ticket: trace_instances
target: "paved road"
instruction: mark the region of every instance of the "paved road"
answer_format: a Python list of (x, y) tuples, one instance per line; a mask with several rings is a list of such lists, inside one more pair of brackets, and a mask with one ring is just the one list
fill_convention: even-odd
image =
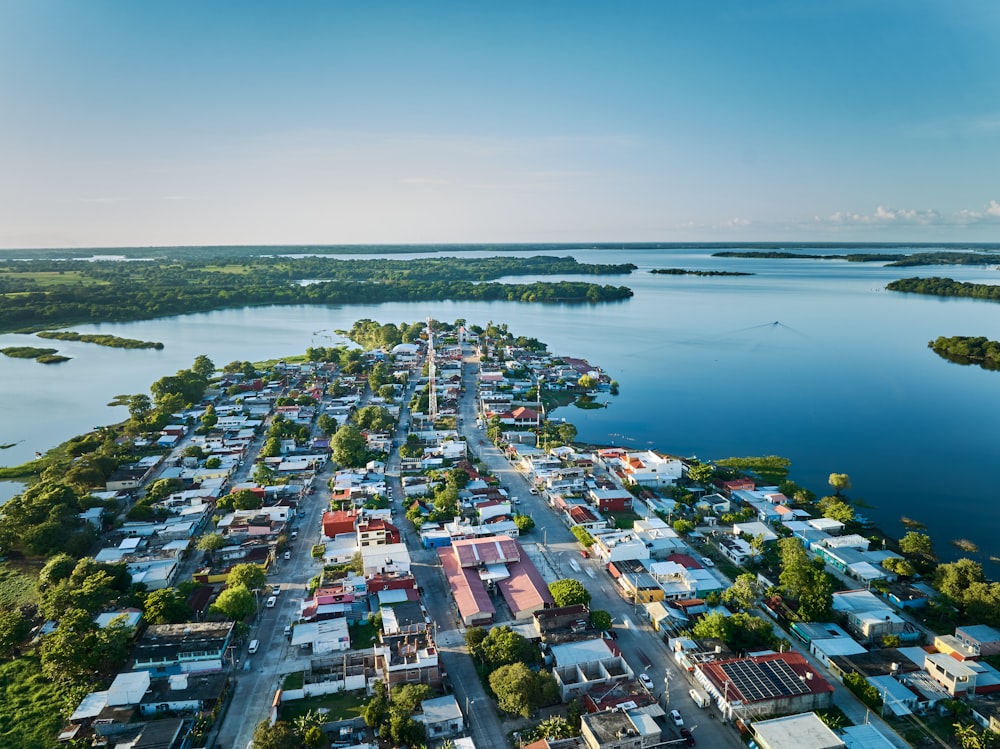
[[(279, 559), (268, 573), (268, 584), (281, 586), (275, 608), (261, 607), (258, 619), (248, 636), (248, 640), (257, 639), (260, 644), (257, 654), (249, 655), (244, 647), (234, 654), (236, 684), (232, 701), (220, 728), (216, 739), (224, 748), (245, 749), (258, 722), (268, 717), (274, 695), (286, 673), (302, 670), (308, 666), (308, 660), (292, 650), (283, 632), (284, 626), (296, 619), (300, 603), (305, 599), (309, 580), (321, 571), (322, 563), (310, 557), (311, 546), (319, 540), (322, 514), (329, 505), (330, 493), (327, 485), (332, 465), (328, 463), (315, 479), (316, 494), (306, 496), (301, 505), (307, 516), (297, 519), (299, 533), (297, 540), (290, 542), (291, 560)], [(247, 671), (247, 658), (251, 665)]]

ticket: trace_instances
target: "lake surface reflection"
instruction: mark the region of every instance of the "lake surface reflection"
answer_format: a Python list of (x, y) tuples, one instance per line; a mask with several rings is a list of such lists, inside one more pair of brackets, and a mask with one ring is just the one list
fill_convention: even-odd
[[(712, 248), (643, 251), (561, 250), (583, 262), (632, 262), (641, 267), (635, 274), (592, 279), (635, 289), (633, 300), (588, 307), (454, 302), (336, 307), (279, 307), (230, 310), (135, 323), (76, 326), (74, 330), (164, 342), (164, 350), (118, 350), (71, 342), (54, 342), (72, 361), (51, 366), (0, 357), (0, 444), (16, 443), (0, 453), (0, 463), (17, 464), (78, 433), (126, 418), (126, 410), (104, 405), (116, 394), (146, 392), (154, 380), (188, 366), (204, 352), (219, 366), (236, 359), (259, 360), (303, 353), (307, 346), (340, 344), (336, 332), (365, 317), (384, 322), (464, 318), (471, 323), (506, 322), (513, 333), (540, 338), (556, 353), (585, 357), (619, 381), (622, 390), (607, 409), (586, 412), (570, 408), (555, 413), (578, 425), (580, 440), (659, 450), (703, 459), (775, 453), (792, 459), (792, 479), (822, 495), (830, 472), (849, 473), (854, 487), (848, 494), (873, 506), (862, 511), (891, 533), (902, 534), (902, 514), (929, 524), (942, 557), (954, 557), (950, 539), (969, 538), (981, 547), (980, 560), (998, 552), (990, 530), (1000, 527), (1000, 503), (989, 472), (1000, 456), (1000, 373), (946, 363), (926, 347), (938, 335), (1000, 335), (1000, 305), (970, 300), (943, 300), (888, 293), (885, 284), (899, 277), (940, 275), (966, 281), (1000, 283), (1000, 273), (990, 267), (894, 268), (835, 260), (754, 260), (711, 257)], [(750, 277), (655, 276), (648, 270), (667, 267), (750, 272)], [(0, 346), (39, 344), (33, 336), (3, 335)]]

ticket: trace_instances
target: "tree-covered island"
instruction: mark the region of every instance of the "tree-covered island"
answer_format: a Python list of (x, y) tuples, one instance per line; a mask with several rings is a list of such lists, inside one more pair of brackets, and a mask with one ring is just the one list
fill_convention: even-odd
[(585, 304), (629, 299), (633, 292), (627, 287), (568, 280), (504, 283), (495, 280), (502, 277), (550, 275), (555, 276), (627, 275), (637, 268), (634, 264), (583, 264), (571, 257), (515, 256), (478, 258), (444, 257), (410, 259), (339, 259), (322, 256), (241, 256), (231, 252), (189, 256), (151, 258), (146, 262), (28, 259), (0, 262), (0, 332), (30, 331), (72, 324), (129, 321), (229, 308), (269, 305), (370, 303), (463, 300)]

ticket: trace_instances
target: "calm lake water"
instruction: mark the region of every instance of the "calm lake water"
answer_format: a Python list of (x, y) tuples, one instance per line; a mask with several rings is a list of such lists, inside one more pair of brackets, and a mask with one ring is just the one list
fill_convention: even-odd
[[(341, 343), (334, 331), (365, 317), (384, 322), (464, 318), (471, 323), (506, 322), (512, 332), (539, 338), (557, 353), (588, 358), (620, 382), (621, 392), (606, 410), (588, 411), (567, 408), (555, 413), (578, 425), (580, 440), (659, 450), (703, 459), (774, 453), (792, 459), (792, 479), (822, 495), (830, 472), (849, 473), (854, 488), (848, 493), (872, 506), (861, 511), (891, 533), (902, 534), (901, 515), (928, 523), (943, 558), (957, 555), (948, 541), (965, 537), (980, 545), (979, 560), (998, 553), (994, 530), (1000, 526), (1000, 493), (988, 476), (1000, 457), (1000, 373), (952, 364), (931, 353), (926, 343), (940, 335), (980, 335), (1000, 339), (1000, 305), (970, 300), (944, 300), (886, 292), (883, 287), (896, 277), (941, 275), (961, 280), (1000, 284), (1000, 272), (991, 267), (893, 268), (835, 260), (765, 260), (712, 258), (714, 247), (678, 250), (559, 250), (584, 262), (634, 262), (640, 269), (631, 275), (592, 279), (635, 289), (633, 300), (585, 307), (453, 302), (335, 307), (280, 307), (231, 310), (134, 323), (78, 326), (72, 329), (164, 342), (163, 351), (119, 350), (72, 342), (51, 342), (73, 360), (51, 366), (0, 357), (0, 445), (0, 464), (17, 464), (78, 433), (126, 418), (126, 410), (105, 405), (115, 394), (146, 392), (154, 380), (188, 366), (204, 352), (219, 366), (236, 359), (260, 360), (302, 353), (309, 346)], [(662, 276), (647, 271), (665, 267), (753, 272), (743, 277)], [(0, 346), (40, 344), (33, 336), (1, 335)]]

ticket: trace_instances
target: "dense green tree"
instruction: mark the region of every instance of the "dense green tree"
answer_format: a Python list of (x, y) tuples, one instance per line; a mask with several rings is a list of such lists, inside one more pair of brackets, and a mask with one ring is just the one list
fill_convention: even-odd
[(896, 557), (889, 557), (882, 561), (882, 566), (887, 570), (901, 577), (911, 577), (916, 573), (916, 569), (913, 564), (909, 560)]
[(268, 719), (257, 724), (253, 736), (253, 749), (299, 749), (300, 743), (300, 738), (296, 733), (293, 726), (289, 723), (284, 721), (277, 721), (272, 725)]
[(677, 520), (673, 521), (672, 527), (675, 532), (681, 535), (686, 535), (695, 531), (696, 529), (694, 522), (682, 518)]
[(514, 663), (499, 667), (491, 673), (488, 680), (491, 689), (496, 696), (499, 709), (506, 713), (527, 718), (538, 705), (540, 697), (535, 675), (528, 667), (521, 663)]
[(336, 433), (338, 426), (336, 419), (328, 414), (324, 413), (319, 415), (317, 422), (317, 427), (321, 433), (329, 437)]
[(358, 429), (367, 432), (386, 432), (391, 430), (395, 425), (395, 420), (391, 414), (385, 407), (376, 405), (371, 405), (360, 408), (354, 415), (354, 422)]
[(146, 596), (144, 603), (144, 619), (149, 624), (176, 624), (189, 621), (193, 613), (183, 597), (175, 588), (165, 588), (153, 591)]
[(5, 656), (10, 655), (28, 636), (31, 631), (32, 621), (18, 609), (0, 610), (0, 655)]
[(362, 716), (365, 722), (369, 727), (374, 728), (379, 727), (385, 723), (389, 715), (389, 705), (388, 696), (384, 683), (380, 680), (375, 682), (371, 699), (366, 704), (363, 710)]
[(485, 628), (473, 626), (467, 628), (465, 632), (464, 639), (467, 647), (471, 654), (475, 652), (487, 636), (488, 632)]
[(224, 547), (227, 543), (226, 539), (221, 533), (215, 532), (204, 534), (198, 538), (195, 545), (197, 549), (204, 551), (215, 551)]
[(841, 493), (851, 488), (851, 482), (848, 474), (842, 473), (830, 473), (828, 481), (829, 485), (835, 490), (835, 496), (840, 497)]
[(689, 480), (702, 485), (710, 484), (715, 475), (715, 467), (709, 463), (692, 462), (688, 467), (687, 473)]
[(412, 716), (393, 709), (390, 713), (388, 729), (389, 736), (397, 746), (419, 746), (425, 744), (427, 736), (425, 723), (415, 720)]
[(51, 557), (39, 573), (38, 586), (42, 591), (54, 584), (70, 578), (77, 564), (78, 560), (69, 554), (61, 553)]
[(229, 587), (242, 586), (251, 591), (255, 589), (262, 589), (266, 584), (266, 573), (262, 568), (252, 563), (242, 563), (234, 566), (230, 571), (227, 577), (227, 584)]
[(799, 540), (793, 537), (779, 539), (777, 543), (781, 565), (781, 571), (779, 575), (779, 583), (794, 596), (797, 596), (809, 586), (813, 579), (812, 573), (813, 569), (809, 556)]
[(566, 578), (550, 582), (548, 586), (549, 591), (552, 596), (555, 603), (558, 607), (570, 606), (578, 604), (589, 604), (591, 596), (581, 582), (571, 578)]
[(756, 601), (758, 590), (758, 583), (756, 575), (749, 573), (745, 573), (740, 575), (732, 582), (734, 583), (721, 594), (721, 600), (727, 603), (733, 603), (740, 609), (747, 610), (753, 608)]
[(818, 501), (817, 506), (823, 516), (844, 523), (849, 523), (853, 521), (855, 514), (851, 505), (836, 497), (825, 497)]
[(215, 364), (205, 355), (197, 355), (191, 368), (191, 371), (207, 380), (215, 371)]
[(610, 612), (603, 610), (592, 610), (590, 613), (590, 622), (592, 627), (599, 630), (609, 630), (612, 626), (612, 618)]
[(529, 515), (517, 515), (513, 518), (520, 534), (524, 534), (530, 532), (535, 526), (534, 520)]
[(146, 422), (153, 411), (153, 402), (149, 395), (143, 394), (137, 394), (131, 396), (125, 401), (129, 412), (130, 418), (135, 427), (136, 431), (140, 431), (145, 428)]
[(938, 565), (934, 579), (934, 585), (937, 590), (960, 606), (965, 606), (968, 591), (974, 583), (986, 582), (981, 564), (967, 558), (962, 558), (952, 563), (945, 563)]
[(536, 663), (541, 659), (537, 648), (529, 641), (521, 635), (513, 631), (507, 626), (501, 626), (490, 629), (487, 635), (479, 644), (473, 653), (476, 658), (490, 669), (503, 665), (518, 662), (532, 664)]
[(899, 541), (900, 550), (904, 555), (921, 563), (932, 563), (937, 560), (937, 556), (933, 548), (933, 543), (931, 537), (926, 534), (914, 531), (908, 531)]
[(254, 594), (244, 586), (229, 586), (219, 594), (216, 600), (210, 607), (210, 611), (219, 614), (225, 618), (234, 621), (242, 621), (255, 612), (256, 608), (256, 600)]
[(345, 424), (338, 429), (331, 441), (333, 459), (343, 467), (361, 467), (368, 461), (368, 451), (365, 439), (357, 428), (351, 424)]
[(262, 499), (255, 493), (248, 489), (240, 489), (221, 497), (217, 500), (216, 507), (222, 510), (238, 510), (257, 509), (262, 506)]
[(91, 613), (80, 609), (70, 609), (60, 618), (59, 627), (43, 639), (40, 649), (42, 668), (48, 678), (84, 684), (90, 684), (96, 675), (109, 675), (115, 673), (124, 660), (129, 633), (123, 626), (110, 626), (100, 630), (93, 621)]

